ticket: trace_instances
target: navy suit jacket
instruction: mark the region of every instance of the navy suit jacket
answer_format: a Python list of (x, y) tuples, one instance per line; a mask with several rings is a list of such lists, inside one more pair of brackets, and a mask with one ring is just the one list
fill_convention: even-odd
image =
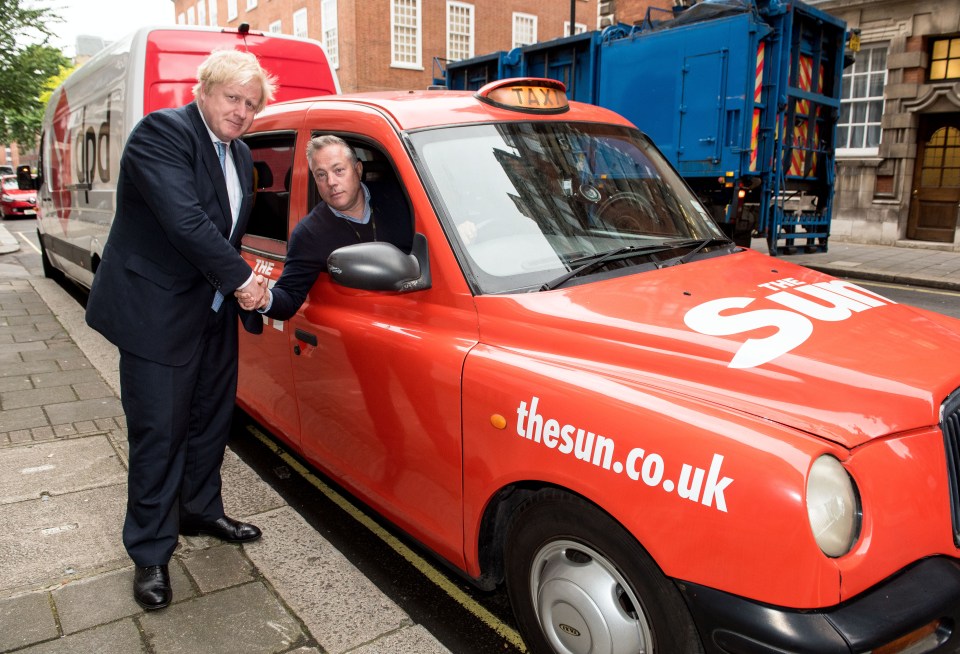
[(352, 225), (346, 219), (336, 216), (326, 204), (321, 202), (297, 224), (291, 235), (283, 270), (279, 279), (272, 289), (273, 303), (265, 315), (280, 320), (287, 320), (298, 311), (321, 272), (326, 272), (328, 256), (337, 248), (362, 242), (374, 240), (373, 223), (375, 223), (377, 240), (392, 243), (408, 255), (412, 249), (413, 232), (402, 193), (397, 189), (386, 187), (371, 189), (372, 223), (367, 225)]
[[(90, 293), (86, 314), (87, 323), (118, 347), (139, 357), (167, 365), (183, 365), (194, 355), (210, 313), (216, 289), (226, 297), (220, 310), (235, 316), (239, 310), (232, 293), (249, 279), (251, 269), (238, 252), (252, 206), (252, 159), (248, 146), (235, 138), (230, 147), (242, 187), (242, 203), (236, 229), (230, 234), (232, 222), (227, 189), (216, 151), (195, 102), (179, 108), (159, 110), (146, 115), (132, 131), (123, 152), (117, 184), (116, 213)], [(250, 316), (253, 331), (263, 322), (260, 315)]]

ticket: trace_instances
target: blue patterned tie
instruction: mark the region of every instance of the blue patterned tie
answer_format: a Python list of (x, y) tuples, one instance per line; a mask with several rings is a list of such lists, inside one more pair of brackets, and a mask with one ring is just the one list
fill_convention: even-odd
[(220, 163), (221, 168), (225, 175), (226, 144), (220, 141), (216, 141), (215, 144), (217, 151)]
[[(221, 168), (225, 176), (226, 144), (220, 141), (216, 141), (215, 144), (217, 151)], [(221, 292), (217, 289), (212, 305), (212, 310), (217, 313), (222, 304), (224, 297)]]

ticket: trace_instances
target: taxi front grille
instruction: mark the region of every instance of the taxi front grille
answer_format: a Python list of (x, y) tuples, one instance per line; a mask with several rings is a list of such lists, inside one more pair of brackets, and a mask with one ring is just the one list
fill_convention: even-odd
[(960, 388), (947, 397), (942, 407), (941, 420), (940, 426), (944, 437), (951, 496), (951, 508), (953, 532), (955, 545), (960, 546)]

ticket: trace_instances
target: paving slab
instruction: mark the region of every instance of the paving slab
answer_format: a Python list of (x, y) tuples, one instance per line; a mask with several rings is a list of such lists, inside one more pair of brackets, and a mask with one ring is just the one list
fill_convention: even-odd
[(59, 496), (44, 496), (40, 499), (0, 505), (0, 524), (5, 526), (0, 532), (0, 594), (22, 588), (40, 588), (58, 584), (130, 563), (120, 538), (126, 503), (126, 485), (118, 484)]
[(49, 418), (51, 424), (60, 424), (70, 422), (87, 421), (124, 415), (120, 399), (112, 395), (111, 397), (82, 400), (52, 404), (45, 404), (44, 409)]
[(15, 376), (0, 377), (0, 394), (11, 391), (18, 391), (30, 389), (34, 387), (29, 376), (25, 375), (17, 375)]
[(203, 594), (254, 581), (254, 569), (249, 560), (241, 553), (240, 548), (234, 545), (221, 545), (205, 549), (186, 552), (179, 558), (199, 588)]
[(350, 654), (449, 654), (449, 650), (445, 647), (428, 631), (421, 625), (414, 625), (387, 635), (373, 642), (351, 651)]
[(33, 388), (19, 391), (11, 391), (0, 393), (0, 410), (7, 410), (56, 403), (76, 401), (78, 396), (68, 384), (67, 386), (54, 386), (37, 389)]
[(97, 627), (87, 631), (57, 639), (18, 651), (17, 654), (144, 654), (149, 651), (143, 641), (136, 625), (131, 619), (125, 620)]
[[(105, 624), (145, 612), (132, 597), (133, 566), (128, 566), (104, 574), (71, 582), (53, 591), (52, 596), (64, 635), (82, 631), (100, 624)], [(188, 576), (175, 556), (168, 566), (174, 603), (187, 601), (197, 596)]]
[(29, 378), (35, 388), (40, 388), (65, 385), (72, 385), (95, 382), (102, 382), (102, 379), (96, 370), (90, 368), (64, 371), (58, 368), (42, 372), (30, 373)]
[(42, 407), (35, 406), (18, 409), (0, 411), (0, 434), (10, 432), (48, 425), (50, 424)]
[(85, 358), (81, 350), (68, 341), (65, 341), (50, 347), (43, 343), (30, 343), (16, 344), (10, 347), (16, 347), (21, 348), (22, 357), (24, 361), (37, 361), (50, 360), (57, 361), (80, 358)]
[(289, 506), (257, 517), (257, 522), (263, 530), (263, 537), (258, 541), (244, 546), (245, 552), (311, 632), (325, 651), (331, 654), (344, 653), (411, 624), (407, 614), (381, 591)]
[(53, 441), (13, 448), (0, 449), (0, 504), (8, 504), (29, 499), (39, 499), (41, 494), (58, 495), (105, 486), (125, 484), (127, 472), (105, 434), (66, 441)]
[(0, 599), (0, 652), (5, 652), (39, 642), (57, 637), (59, 633), (50, 602), (49, 594), (45, 592), (36, 592), (11, 598)]
[(248, 517), (285, 506), (286, 502), (273, 488), (262, 479), (232, 451), (228, 448), (225, 453), (221, 474), (223, 485), (222, 493), (226, 514), (234, 518)]
[(173, 605), (162, 611), (145, 613), (140, 619), (140, 624), (155, 654), (193, 654), (201, 652), (205, 654), (270, 654), (287, 650), (299, 641), (306, 641), (307, 637), (295, 617), (291, 615), (260, 581), (247, 584)]
[(23, 362), (17, 352), (8, 352), (5, 348), (0, 354), (0, 378), (38, 373), (55, 373), (61, 371), (55, 361), (47, 361)]

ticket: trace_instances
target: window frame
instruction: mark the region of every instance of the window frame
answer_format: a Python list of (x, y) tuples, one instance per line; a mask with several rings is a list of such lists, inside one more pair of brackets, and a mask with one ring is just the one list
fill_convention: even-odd
[(251, 11), (251, 10), (256, 8), (258, 3), (257, 0), (246, 0), (246, 11)]
[(320, 4), (321, 18), (321, 41), (329, 63), (332, 68), (339, 69), (339, 34), (338, 21), (337, 0), (321, 0)]
[(268, 27), (268, 33), (275, 34), (282, 34), (282, 21), (278, 19), (278, 20), (271, 22)]
[[(538, 42), (538, 15), (521, 12), (512, 12), (512, 34), (511, 38), (512, 48), (521, 47)], [(522, 20), (529, 20), (533, 40), (528, 42), (520, 42), (518, 28)]]
[[(888, 67), (886, 63), (889, 55), (889, 42), (877, 42), (868, 44), (863, 44), (852, 67), (844, 71), (841, 95), (841, 112), (837, 122), (837, 135), (836, 154), (838, 158), (847, 157), (876, 157), (879, 153), (879, 148), (882, 141), (882, 127), (880, 139), (876, 146), (866, 146), (848, 147), (852, 136), (851, 131), (854, 127), (864, 127), (864, 144), (866, 137), (866, 131), (873, 126), (881, 126), (885, 101), (883, 92), (888, 80)], [(866, 120), (870, 117), (866, 114), (863, 121), (854, 121), (852, 106), (849, 110), (849, 120), (846, 124), (842, 122), (844, 107), (859, 103), (866, 103), (868, 108), (864, 111), (869, 112), (869, 103), (880, 101), (880, 110), (878, 119), (874, 121)], [(882, 73), (879, 69), (875, 70), (872, 63), (873, 59), (872, 52), (884, 50), (881, 95), (870, 95), (869, 91), (873, 77)], [(866, 80), (865, 86), (866, 94), (854, 97), (857, 78)], [(857, 69), (858, 64), (864, 61), (865, 53), (871, 56), (866, 57), (868, 68), (864, 71)], [(848, 128), (845, 143), (841, 145), (840, 133), (843, 128)], [(845, 99), (847, 81), (849, 78), (850, 97)]]
[[(942, 35), (931, 39), (928, 47), (929, 65), (927, 72), (927, 81), (930, 83), (939, 83), (960, 80), (960, 70), (957, 75), (949, 76), (947, 74), (953, 62), (960, 69), (960, 34)], [(947, 56), (943, 58), (935, 59), (935, 52), (936, 48), (939, 43), (946, 43), (948, 49)], [(935, 63), (941, 61), (945, 62), (944, 77), (934, 77), (933, 74)], [(954, 54), (955, 52), (956, 56), (950, 56)]]
[[(574, 25), (574, 35), (582, 34), (588, 31), (587, 26), (585, 23), (576, 22)], [(563, 37), (572, 36), (569, 32), (570, 20), (564, 20), (563, 25)]]
[[(303, 7), (293, 12), (293, 26), (292, 30), (293, 36), (304, 38), (308, 38), (309, 33), (308, 20), (308, 14), (307, 7)], [(299, 32), (302, 27), (302, 33)]]
[[(469, 59), (475, 57), (475, 8), (473, 4), (460, 1), (461, 0), (447, 0), (446, 5), (446, 58), (450, 61), (459, 61), (465, 59)], [(453, 11), (458, 9), (466, 10), (467, 22), (466, 24), (467, 30), (465, 34), (453, 31)], [(451, 40), (453, 36), (465, 36), (467, 45), (465, 54), (459, 52), (454, 54)]]
[(228, 22), (233, 20), (238, 17), (238, 0), (227, 0), (227, 14)]
[[(259, 229), (253, 213), (243, 240), (242, 249), (262, 255), (284, 258), (291, 228), (290, 216), (293, 208), (290, 202), (291, 195), (289, 190), (285, 190), (286, 200), (286, 216), (276, 217), (277, 222), (282, 224), (284, 237), (282, 240), (260, 233), (254, 233)], [(295, 130), (280, 130), (248, 134), (243, 137), (256, 161), (256, 154), (263, 149), (276, 153), (278, 143), (282, 144), (283, 148), (289, 150), (289, 173), (291, 180), (298, 161), (297, 153), (301, 151), (299, 133)], [(284, 186), (279, 175), (275, 175), (271, 187)], [(257, 198), (255, 193), (253, 211), (257, 211), (258, 205)], [(260, 193), (272, 193), (279, 195), (279, 191), (267, 191), (261, 190)]]
[[(423, 70), (422, 55), (422, 0), (391, 0), (390, 11), (391, 51), (391, 67), (415, 70)], [(398, 59), (398, 49), (402, 46), (398, 42), (398, 35), (397, 30), (402, 27), (414, 30), (414, 62)], [(398, 4), (411, 5), (415, 13), (414, 21), (416, 26), (397, 25), (397, 14)]]

